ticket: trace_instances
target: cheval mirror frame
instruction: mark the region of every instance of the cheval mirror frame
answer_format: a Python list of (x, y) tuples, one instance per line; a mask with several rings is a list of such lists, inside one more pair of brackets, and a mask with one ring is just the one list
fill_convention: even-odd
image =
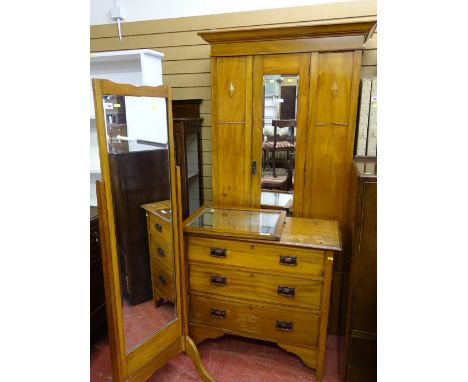
[[(113, 381), (145, 381), (172, 358), (182, 352), (187, 353), (193, 361), (200, 376), (203, 381), (214, 381), (202, 364), (195, 344), (188, 335), (188, 321), (187, 312), (188, 302), (186, 282), (186, 266), (183, 254), (182, 217), (180, 178), (180, 168), (175, 166), (171, 90), (169, 86), (163, 85), (157, 87), (117, 84), (107, 80), (93, 79), (93, 86), (100, 159), (103, 181), (96, 181), (98, 203), (104, 280), (112, 373)], [(169, 169), (171, 183), (172, 221), (174, 252), (174, 262), (177, 316), (174, 320), (126, 353), (122, 309), (122, 305), (114, 212), (111, 188), (111, 180), (107, 148), (104, 108), (102, 99), (106, 95), (166, 98), (167, 123), (168, 127)]]

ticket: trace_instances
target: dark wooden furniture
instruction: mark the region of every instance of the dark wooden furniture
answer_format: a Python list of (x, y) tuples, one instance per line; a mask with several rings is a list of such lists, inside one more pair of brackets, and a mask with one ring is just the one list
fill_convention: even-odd
[(343, 292), (343, 296), (349, 295), (346, 316), (346, 330), (344, 352), (343, 380), (364, 382), (377, 380), (377, 239), (377, 157), (363, 157), (354, 159), (350, 185), (350, 201), (348, 213), (348, 228), (351, 232), (351, 251), (352, 255), (350, 261), (345, 261), (345, 267), (350, 266), (350, 276), (348, 286)]
[(118, 250), (121, 288), (126, 299), (133, 305), (152, 299), (152, 289), (147, 238), (147, 232), (145, 211), (141, 208), (142, 204), (170, 199), (169, 192), (170, 188), (168, 154), (167, 149), (136, 151), (128, 151), (119, 146), (115, 148), (110, 147), (109, 162), (114, 209), (116, 217), (116, 233)]
[(90, 335), (92, 339), (106, 324), (106, 317), (105, 298), (103, 278), (101, 252), (100, 244), (99, 223), (97, 207), (91, 206), (90, 209)]
[(202, 118), (200, 118), (200, 107), (201, 99), (196, 99), (192, 100), (175, 100), (172, 102), (173, 110), (173, 126), (176, 156), (176, 164), (181, 167), (182, 209), (182, 214), (184, 220), (188, 216), (203, 204), (203, 181), (202, 162), (201, 139), (201, 130)]

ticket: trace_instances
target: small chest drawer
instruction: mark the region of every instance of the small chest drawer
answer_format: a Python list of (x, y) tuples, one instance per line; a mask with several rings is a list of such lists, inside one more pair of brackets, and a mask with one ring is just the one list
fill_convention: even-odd
[(157, 258), (161, 262), (169, 269), (174, 269), (174, 258), (173, 249), (172, 245), (155, 235), (151, 234), (150, 253), (152, 257)]
[(149, 218), (150, 232), (165, 241), (171, 243), (173, 242), (172, 227), (172, 223), (165, 220), (160, 217), (150, 213)]
[(309, 346), (316, 346), (317, 344), (319, 315), (309, 313), (270, 307), (212, 298), (206, 298), (191, 292), (190, 298), (191, 322), (244, 333), (248, 333), (256, 337), (288, 343), (299, 343)]
[(195, 291), (236, 298), (261, 301), (271, 303), (319, 310), (321, 305), (322, 286), (322, 282), (288, 277), (282, 277), (244, 271), (235, 270), (226, 268), (196, 264), (191, 264), (189, 274), (189, 286), (191, 291)]
[(324, 272), (324, 251), (294, 248), (280, 245), (276, 243), (266, 244), (262, 244), (242, 242), (226, 240), (217, 240), (195, 237), (188, 237), (188, 260), (209, 263), (219, 265), (225, 265), (241, 267), (249, 269), (256, 269), (270, 271), (275, 271), (291, 275), (313, 275), (322, 276)]
[(157, 290), (159, 297), (162, 297), (168, 300), (174, 301), (174, 286), (173, 271), (170, 270), (158, 259), (151, 256), (151, 268), (152, 282), (153, 288)]

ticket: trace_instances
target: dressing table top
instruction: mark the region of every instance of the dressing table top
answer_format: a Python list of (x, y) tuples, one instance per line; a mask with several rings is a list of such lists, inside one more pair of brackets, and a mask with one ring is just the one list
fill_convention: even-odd
[(170, 200), (165, 200), (163, 201), (155, 202), (144, 204), (141, 207), (147, 211), (164, 219), (170, 222), (172, 221), (172, 217), (171, 202)]
[(336, 251), (342, 251), (342, 245), (338, 221), (293, 217), (286, 217), (284, 211), (250, 209), (244, 208), (240, 209), (228, 208), (215, 208), (203, 206), (184, 222), (184, 234), (191, 235), (197, 235), (251, 241), (266, 243), (270, 242), (280, 245), (321, 249)]

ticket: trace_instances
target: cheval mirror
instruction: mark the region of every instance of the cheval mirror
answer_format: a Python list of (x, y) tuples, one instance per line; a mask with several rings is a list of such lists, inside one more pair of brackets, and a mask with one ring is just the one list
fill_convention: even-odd
[(182, 220), (181, 213), (180, 169), (175, 166), (174, 143), (172, 124), (171, 89), (166, 85), (154, 87), (119, 84), (107, 80), (93, 79), (93, 86), (102, 180), (96, 183), (98, 199), (99, 219), (102, 241), (102, 255), (113, 381), (144, 381), (173, 357), (182, 352), (186, 353), (192, 358), (202, 380), (214, 381), (201, 363), (198, 351), (194, 343), (188, 336), (186, 279), (181, 224)]

